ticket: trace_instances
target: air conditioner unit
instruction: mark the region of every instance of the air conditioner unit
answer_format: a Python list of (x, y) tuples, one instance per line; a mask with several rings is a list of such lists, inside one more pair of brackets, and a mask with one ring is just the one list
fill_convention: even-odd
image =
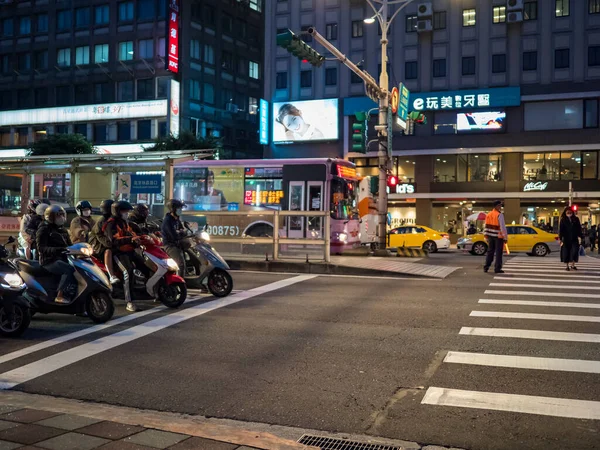
[(507, 10), (508, 12), (512, 11), (516, 11), (523, 10), (523, 0), (507, 0), (507, 5), (506, 3)]
[(233, 113), (237, 113), (239, 109), (237, 105), (232, 103), (227, 103), (226, 106), (226, 111)]
[(424, 18), (431, 17), (433, 14), (432, 3), (430, 2), (426, 2), (428, 3), (420, 3), (417, 7), (417, 14), (418, 18)]
[(507, 23), (515, 23), (522, 22), (523, 20), (523, 12), (521, 11), (516, 12), (512, 11), (514, 12), (509, 12), (507, 15)]
[(418, 20), (417, 23), (417, 32), (419, 33), (432, 31), (432, 21), (428, 19), (426, 20)]

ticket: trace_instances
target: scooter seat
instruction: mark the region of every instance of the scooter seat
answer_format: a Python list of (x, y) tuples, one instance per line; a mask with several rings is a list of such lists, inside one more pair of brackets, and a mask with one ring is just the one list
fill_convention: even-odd
[(52, 274), (45, 269), (39, 262), (31, 260), (19, 259), (18, 264), (19, 269), (33, 276), (51, 276)]

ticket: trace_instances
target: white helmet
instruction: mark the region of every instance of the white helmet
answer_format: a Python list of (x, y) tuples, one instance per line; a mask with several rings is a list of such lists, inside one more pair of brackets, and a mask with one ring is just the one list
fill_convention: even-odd
[(35, 213), (40, 216), (44, 217), (45, 210), (49, 207), (49, 205), (44, 203), (42, 203), (36, 207)]

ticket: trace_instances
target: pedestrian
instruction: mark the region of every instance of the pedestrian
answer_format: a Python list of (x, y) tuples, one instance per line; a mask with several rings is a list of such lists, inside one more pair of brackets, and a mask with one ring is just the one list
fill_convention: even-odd
[(559, 238), (561, 245), (561, 262), (566, 263), (566, 271), (577, 270), (575, 263), (578, 262), (579, 256), (579, 241), (583, 238), (581, 224), (570, 206), (567, 206), (562, 213), (559, 226)]
[(597, 237), (597, 227), (596, 225), (592, 225), (590, 229), (589, 235), (590, 243), (590, 251), (596, 250), (595, 249), (595, 248)]
[(504, 216), (502, 212), (503, 203), (500, 199), (493, 202), (493, 210), (487, 214), (485, 222), (484, 232), (484, 236), (488, 244), (488, 250), (483, 272), (487, 272), (495, 258), (495, 273), (505, 273), (502, 269), (502, 254), (504, 246), (507, 241), (507, 231)]

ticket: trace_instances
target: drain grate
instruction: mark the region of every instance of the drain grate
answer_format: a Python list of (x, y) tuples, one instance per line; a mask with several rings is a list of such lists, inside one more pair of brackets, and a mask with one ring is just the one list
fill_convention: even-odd
[(300, 443), (306, 445), (317, 447), (323, 450), (402, 450), (402, 447), (390, 445), (366, 443), (355, 441), (311, 435), (304, 434), (298, 441)]

